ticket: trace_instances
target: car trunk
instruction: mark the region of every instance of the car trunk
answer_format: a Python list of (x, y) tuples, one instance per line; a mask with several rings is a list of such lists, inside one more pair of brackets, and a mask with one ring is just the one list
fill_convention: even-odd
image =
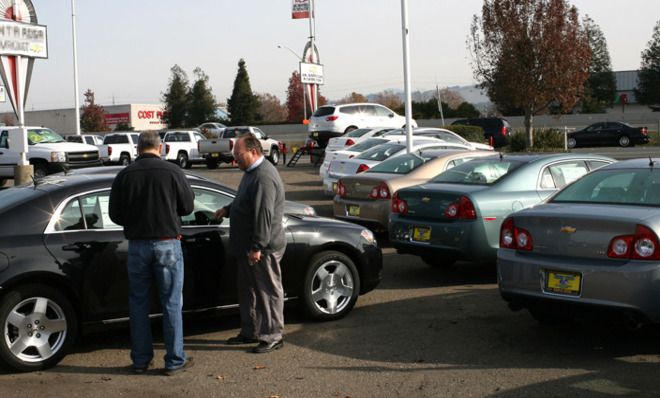
[(431, 220), (438, 220), (447, 218), (444, 213), (450, 204), (459, 202), (461, 196), (466, 196), (472, 200), (470, 195), (488, 188), (488, 186), (482, 185), (437, 184), (424, 184), (414, 188), (404, 189), (398, 192), (398, 198), (406, 201), (408, 206), (408, 213), (403, 217), (408, 217), (421, 218)]

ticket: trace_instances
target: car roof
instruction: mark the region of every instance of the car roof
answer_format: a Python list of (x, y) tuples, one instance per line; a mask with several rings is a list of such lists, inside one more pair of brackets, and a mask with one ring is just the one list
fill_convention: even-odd
[(611, 164), (604, 167), (603, 169), (620, 169), (645, 168), (652, 169), (656, 168), (660, 169), (660, 158), (655, 158), (647, 157), (645, 158), (639, 158), (622, 160)]

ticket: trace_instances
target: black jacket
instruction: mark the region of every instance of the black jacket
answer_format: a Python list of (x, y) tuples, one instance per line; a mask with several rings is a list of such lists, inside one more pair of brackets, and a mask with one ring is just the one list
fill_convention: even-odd
[(180, 217), (191, 213), (194, 207), (194, 195), (186, 177), (179, 167), (152, 154), (143, 154), (133, 163), (118, 173), (113, 183), (109, 203), (109, 215), (113, 222), (124, 227), (124, 234), (127, 239), (149, 239), (174, 238), (181, 234)]

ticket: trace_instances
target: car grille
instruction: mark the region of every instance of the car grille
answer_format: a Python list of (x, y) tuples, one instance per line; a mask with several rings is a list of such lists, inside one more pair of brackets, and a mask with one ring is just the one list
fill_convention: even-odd
[(99, 155), (98, 151), (87, 151), (83, 152), (71, 152), (67, 153), (67, 162), (72, 164), (79, 163), (85, 163), (93, 161), (97, 161), (99, 159)]

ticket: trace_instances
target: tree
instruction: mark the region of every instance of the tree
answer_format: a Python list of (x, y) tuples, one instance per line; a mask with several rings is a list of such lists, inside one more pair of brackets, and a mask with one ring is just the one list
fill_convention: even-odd
[(386, 90), (375, 95), (374, 102), (378, 103), (387, 107), (390, 109), (395, 110), (403, 105), (403, 103), (399, 97), (394, 91), (390, 90)]
[(282, 122), (287, 120), (287, 108), (281, 104), (280, 100), (274, 95), (266, 93), (256, 94), (259, 102), (259, 107), (257, 111), (257, 117), (260, 121), (275, 122)]
[(238, 71), (234, 83), (232, 94), (228, 101), (228, 110), (232, 123), (236, 125), (247, 125), (252, 124), (256, 120), (258, 105), (258, 99), (252, 92), (248, 74), (244, 60), (240, 59), (238, 63)]
[(440, 90), (441, 101), (447, 104), (449, 108), (453, 109), (457, 109), (461, 104), (465, 102), (465, 99), (458, 93), (447, 88), (444, 88)]
[(583, 22), (584, 28), (587, 34), (592, 55), (589, 70), (589, 76), (584, 88), (584, 97), (582, 103), (582, 112), (589, 113), (600, 113), (613, 104), (616, 94), (616, 80), (612, 71), (610, 58), (606, 41), (604, 36), (598, 25), (596, 25), (592, 19), (586, 16)]
[(363, 95), (355, 92), (351, 92), (351, 93), (347, 95), (338, 101), (337, 102), (338, 104), (357, 103), (361, 103), (368, 102), (368, 98)]
[(492, 101), (500, 108), (519, 108), (523, 110), (528, 147), (533, 147), (533, 116), (547, 110), (551, 104), (558, 104), (562, 110), (570, 110), (580, 98), (587, 78), (591, 54), (587, 34), (579, 22), (577, 8), (568, 5), (567, 0), (484, 0), (481, 18), (474, 16), (469, 40), (475, 78), (480, 81)]
[(163, 120), (167, 123), (168, 127), (173, 128), (184, 127), (186, 120), (188, 108), (189, 93), (189, 82), (186, 74), (178, 65), (174, 65), (170, 70), (172, 74), (169, 83), (168, 91), (163, 94), (163, 101), (165, 105)]
[(642, 53), (642, 61), (639, 73), (639, 80), (635, 94), (638, 102), (647, 105), (653, 105), (660, 104), (660, 19), (656, 24), (652, 38), (647, 45), (648, 47)]
[(303, 120), (304, 116), (303, 89), (300, 78), (300, 73), (294, 70), (289, 80), (289, 85), (287, 91), (287, 99), (286, 103), (287, 115), (287, 121), (290, 123), (299, 123)]
[(216, 104), (216, 100), (209, 85), (209, 77), (203, 72), (201, 68), (197, 67), (193, 72), (195, 76), (195, 81), (189, 93), (187, 116), (187, 126), (197, 126), (214, 118), (215, 116)]
[(105, 111), (103, 107), (95, 103), (95, 97), (94, 92), (89, 89), (84, 94), (85, 99), (80, 118), (80, 125), (82, 130), (86, 132), (95, 132), (106, 131), (107, 127), (105, 121)]

